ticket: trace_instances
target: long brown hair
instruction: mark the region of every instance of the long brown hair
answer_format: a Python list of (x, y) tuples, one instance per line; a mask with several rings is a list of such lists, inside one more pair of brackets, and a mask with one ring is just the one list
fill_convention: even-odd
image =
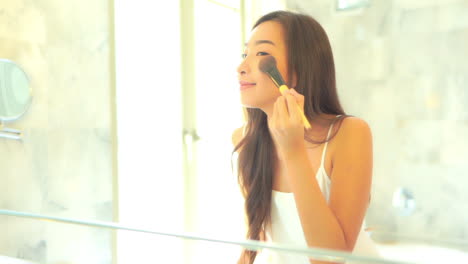
[[(286, 11), (276, 11), (265, 15), (256, 22), (253, 29), (262, 23), (268, 21), (275, 21), (281, 24), (285, 33), (285, 42), (287, 47), (288, 67), (288, 75), (286, 80), (293, 80), (294, 72), (296, 79), (296, 91), (304, 95), (304, 112), (309, 121), (323, 114), (342, 115), (341, 119), (346, 116), (339, 101), (336, 89), (335, 71), (332, 50), (327, 36), (324, 30), (318, 22), (310, 16)], [(260, 240), (264, 237), (265, 228), (270, 222), (270, 215), (273, 175), (278, 162), (276, 158), (276, 151), (268, 127), (266, 114), (261, 109), (247, 108), (247, 122), (242, 140), (235, 147), (234, 152), (239, 150), (238, 163), (238, 180), (245, 199), (245, 209), (247, 217), (247, 239)], [(256, 251), (244, 250), (241, 257), (241, 263), (252, 264), (256, 256)], [(322, 143), (326, 141), (314, 141), (306, 135), (306, 140), (316, 143)]]

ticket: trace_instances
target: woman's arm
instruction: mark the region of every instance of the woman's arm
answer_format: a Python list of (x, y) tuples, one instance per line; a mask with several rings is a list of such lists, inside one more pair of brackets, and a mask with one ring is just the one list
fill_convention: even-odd
[(356, 118), (348, 118), (343, 121), (340, 131), (334, 140), (337, 147), (332, 158), (333, 169), (331, 177), (331, 185), (330, 200), (328, 205), (322, 194), (315, 177), (317, 169), (312, 167), (304, 148), (286, 157), (285, 162), (290, 186), (293, 191), (301, 222), (308, 245), (314, 247), (318, 247), (349, 251), (353, 249), (362, 224), (369, 200), (372, 170), (372, 143), (370, 129), (364, 121)]
[(335, 148), (332, 157), (333, 170), (331, 177), (331, 188), (329, 205), (326, 201), (315, 178), (317, 168), (312, 167), (307, 154), (303, 137), (297, 134), (301, 131), (296, 126), (301, 124), (298, 113), (290, 111), (285, 121), (284, 105), (292, 105), (287, 109), (295, 109), (292, 104), (297, 102), (290, 95), (286, 95), (281, 100), (281, 96), (275, 106), (277, 112), (273, 132), (285, 162), (287, 177), (295, 198), (296, 204), (304, 233), (308, 246), (348, 251), (352, 251), (359, 233), (369, 200), (372, 171), (372, 139), (370, 128), (363, 120), (356, 118), (348, 118), (344, 119), (339, 131), (334, 139)]
[(312, 246), (325, 246), (349, 251), (353, 249), (368, 205), (372, 172), (372, 141), (369, 126), (363, 121), (356, 118), (345, 118), (339, 132), (334, 140), (336, 147), (332, 159), (333, 168), (331, 180), (330, 204), (326, 202), (315, 178), (316, 169), (311, 166), (305, 148), (285, 158), (288, 178), (293, 190), (306, 237)]

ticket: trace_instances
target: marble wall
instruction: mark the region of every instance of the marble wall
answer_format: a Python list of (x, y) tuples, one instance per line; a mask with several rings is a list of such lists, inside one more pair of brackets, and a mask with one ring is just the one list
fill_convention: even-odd
[[(368, 121), (373, 131), (374, 141), (374, 175), (372, 203), (367, 216), (368, 224), (382, 230), (416, 236), (429, 236), (441, 239), (459, 239), (468, 240), (468, 194), (465, 190), (468, 183), (468, 91), (468, 2), (460, 0), (437, 1), (401, 0), (374, 0), (368, 8), (344, 12), (335, 12), (334, 1), (322, 0), (288, 0), (287, 8), (311, 14), (321, 23), (329, 34), (335, 57), (339, 94), (346, 111)], [(413, 193), (416, 203), (415, 211), (407, 217), (391, 205), (393, 194), (397, 187), (405, 187)]]
[[(0, 5), (0, 58), (7, 58), (20, 64), (30, 77), (34, 96), (31, 107), (21, 120), (9, 123), (9, 127), (24, 130), (24, 141), (0, 139), (0, 208), (59, 216), (112, 222), (114, 213), (113, 187), (115, 172), (113, 159), (114, 137), (112, 104), (114, 90), (112, 76), (111, 39), (110, 41), (111, 1), (71, 0), (1, 0)], [(42, 263), (112, 263), (113, 236), (110, 231), (0, 216), (0, 255), (23, 258)]]

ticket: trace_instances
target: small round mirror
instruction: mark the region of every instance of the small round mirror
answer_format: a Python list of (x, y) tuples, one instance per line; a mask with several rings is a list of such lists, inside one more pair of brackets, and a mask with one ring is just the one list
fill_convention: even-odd
[(16, 120), (26, 112), (32, 100), (32, 93), (29, 79), (25, 72), (14, 62), (6, 59), (0, 59), (0, 122)]

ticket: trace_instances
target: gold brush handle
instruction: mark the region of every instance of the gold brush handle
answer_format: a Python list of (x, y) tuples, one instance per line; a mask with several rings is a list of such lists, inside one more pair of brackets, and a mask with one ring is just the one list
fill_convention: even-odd
[[(311, 126), (309, 122), (305, 116), (302, 109), (298, 106), (297, 107), (302, 116), (302, 120), (305, 128), (310, 130)], [(281, 85), (279, 88), (279, 89), (281, 93), (282, 94), (289, 89), (286, 85)]]

